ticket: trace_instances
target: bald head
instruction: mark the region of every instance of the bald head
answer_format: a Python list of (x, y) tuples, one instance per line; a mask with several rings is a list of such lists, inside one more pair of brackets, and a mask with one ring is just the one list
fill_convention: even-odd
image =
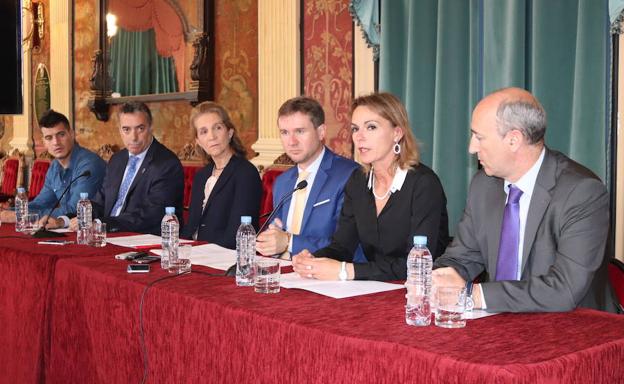
[(515, 129), (521, 132), (528, 144), (542, 144), (546, 128), (546, 114), (543, 108), (537, 99), (529, 92), (520, 88), (511, 87), (502, 89), (494, 92), (480, 101), (474, 111), (473, 116), (479, 114), (491, 114), (495, 116), (498, 133), (503, 137), (510, 131)]
[(515, 182), (533, 165), (539, 156), (544, 145), (543, 141), (546, 125), (546, 118), (544, 110), (535, 97), (525, 90), (517, 88), (507, 88), (492, 93), (479, 102), (473, 113), (471, 125), (472, 136), (470, 141), (469, 152), (476, 154), (486, 174)]

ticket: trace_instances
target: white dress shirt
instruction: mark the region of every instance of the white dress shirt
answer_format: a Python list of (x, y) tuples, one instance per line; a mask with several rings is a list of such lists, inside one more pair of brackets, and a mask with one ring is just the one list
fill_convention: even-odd
[[(298, 172), (306, 171), (309, 173), (306, 179), (308, 183), (306, 188), (303, 191), (305, 192), (304, 201), (304, 207), (308, 206), (307, 205), (307, 201), (319, 168), (325, 153), (325, 149), (324, 145), (321, 152), (315, 160), (309, 165), (307, 169), (303, 170), (298, 165)], [(287, 218), (286, 228), (290, 228), (292, 223), (292, 218), (294, 210), (294, 194), (292, 195), (289, 207)], [(288, 251), (292, 253), (292, 248), (293, 236), (290, 236), (290, 239), (288, 247)]]

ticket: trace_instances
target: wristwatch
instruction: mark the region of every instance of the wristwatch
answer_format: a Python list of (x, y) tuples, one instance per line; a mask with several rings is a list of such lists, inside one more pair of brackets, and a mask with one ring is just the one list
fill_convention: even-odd
[(346, 281), (348, 277), (347, 271), (346, 268), (346, 262), (343, 261), (341, 264), (341, 268), (340, 272), (338, 276), (340, 281)]
[(474, 301), (472, 297), (472, 294), (474, 285), (473, 281), (468, 281), (466, 284), (465, 292), (466, 292), (465, 306), (465, 310), (468, 311), (472, 311), (474, 308)]

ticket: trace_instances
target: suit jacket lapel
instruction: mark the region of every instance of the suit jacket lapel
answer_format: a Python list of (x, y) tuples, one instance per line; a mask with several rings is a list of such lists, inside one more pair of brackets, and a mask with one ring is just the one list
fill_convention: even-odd
[(506, 194), (504, 190), (504, 183), (502, 179), (496, 179), (491, 184), (489, 182), (483, 198), (488, 203), (486, 207), (488, 211), (485, 227), (485, 231), (488, 235), (487, 239), (488, 249), (488, 272), (491, 277), (496, 276), (496, 270), (500, 241), (500, 236), (504, 211), (506, 200)]
[[(123, 179), (124, 174), (129, 158), (128, 152), (125, 148), (119, 155), (121, 160), (119, 162), (109, 164), (112, 168), (110, 173), (111, 177), (110, 181), (107, 184), (106, 188), (105, 211), (106, 215), (110, 215), (113, 207), (118, 197), (119, 190), (120, 190)], [(110, 199), (108, 196), (110, 193)]]
[(309, 194), (304, 211), (302, 221), (301, 228), (306, 228), (307, 222), (309, 219), (313, 206), (318, 200), (318, 196), (320, 192), (328, 178), (327, 170), (331, 168), (332, 160), (330, 151), (327, 148), (318, 170), (313, 182), (312, 188)]
[[(214, 199), (222, 190), (234, 173), (236, 168), (236, 165), (239, 160), (236, 156), (233, 156), (223, 170), (211, 192), (205, 207), (202, 213), (202, 217), (208, 210), (208, 207)], [(214, 163), (211, 170), (211, 176), (214, 169)], [(205, 198), (204, 194), (202, 198)]]
[(545, 156), (540, 170), (538, 174), (531, 199), (525, 227), (523, 247), (523, 252), (521, 274), (522, 277), (527, 263), (528, 257), (534, 242), (537, 231), (549, 205), (551, 198), (550, 190), (555, 186), (556, 180), (556, 159), (550, 153), (547, 148)]
[[(296, 165), (288, 171), (287, 170), (288, 174), (284, 176), (287, 177), (284, 185), (286, 189), (280, 192), (281, 199), (294, 188), (298, 177), (298, 169)], [(287, 228), (287, 223), (288, 213), (292, 197), (286, 199), (280, 210), (280, 214), (279, 217), (283, 224), (283, 228)]]
[[(152, 143), (147, 153), (140, 166), (141, 167), (136, 170), (136, 174), (130, 187), (127, 196), (129, 196), (143, 177), (153, 158), (156, 150), (157, 145), (159, 145), (155, 138), (154, 138)], [(126, 196), (126, 201), (128, 199)]]

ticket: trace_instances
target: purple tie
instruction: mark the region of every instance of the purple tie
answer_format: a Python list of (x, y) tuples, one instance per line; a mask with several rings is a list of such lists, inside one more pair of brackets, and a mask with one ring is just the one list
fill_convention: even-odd
[(520, 226), (519, 209), (519, 201), (523, 193), (520, 189), (510, 184), (508, 199), (505, 209), (502, 224), (496, 274), (496, 281), (507, 280), (517, 280), (519, 233)]

